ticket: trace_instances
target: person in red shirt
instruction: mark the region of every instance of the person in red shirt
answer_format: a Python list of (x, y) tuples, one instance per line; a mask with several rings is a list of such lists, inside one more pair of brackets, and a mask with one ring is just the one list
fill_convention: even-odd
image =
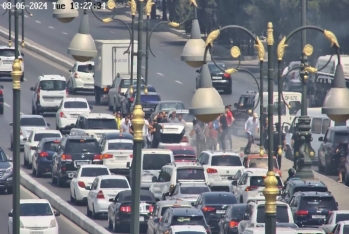
[(219, 117), (217, 117), (217, 119), (213, 121), (208, 124), (208, 146), (210, 150), (217, 150), (218, 138), (219, 121)]
[(232, 134), (233, 130), (232, 128), (234, 119), (233, 114), (231, 109), (231, 105), (227, 105), (225, 111), (226, 109), (226, 118), (228, 126), (228, 132), (227, 137), (228, 135), (228, 140), (230, 144), (231, 150), (233, 146), (232, 143)]

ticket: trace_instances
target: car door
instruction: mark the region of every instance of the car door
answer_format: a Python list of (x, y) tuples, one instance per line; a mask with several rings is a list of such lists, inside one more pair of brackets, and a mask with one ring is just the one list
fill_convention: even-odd
[(93, 208), (94, 203), (95, 203), (98, 191), (97, 189), (98, 189), (99, 180), (97, 177), (93, 182), (91, 186), (91, 188), (88, 194), (88, 199), (87, 197), (88, 201), (89, 209), (92, 210)]

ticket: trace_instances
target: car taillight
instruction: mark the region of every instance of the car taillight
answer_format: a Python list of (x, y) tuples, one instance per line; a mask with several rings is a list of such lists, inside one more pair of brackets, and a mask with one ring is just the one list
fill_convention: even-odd
[(131, 153), (130, 158), (133, 158), (133, 154), (132, 155)]
[(110, 92), (109, 91), (109, 88), (107, 88), (109, 87), (105, 88), (102, 90), (106, 93)]
[(37, 100), (40, 100), (40, 87), (38, 87), (37, 94)]
[(229, 228), (237, 227), (239, 223), (239, 222), (234, 221), (230, 221), (229, 226), (231, 227)]
[(113, 155), (109, 154), (103, 154), (103, 158), (108, 159), (113, 158)]
[(153, 206), (149, 206), (149, 207), (148, 211), (149, 209), (149, 213), (152, 213), (154, 208)]
[(78, 186), (82, 188), (85, 188), (86, 187), (84, 182), (82, 181), (78, 181)]
[(50, 155), (46, 152), (42, 152), (40, 153), (39, 154), (40, 157), (46, 157)]
[(298, 210), (296, 213), (297, 216), (303, 216), (308, 215), (308, 211), (306, 210)]
[(244, 190), (247, 191), (254, 191), (258, 189), (260, 187), (256, 186), (249, 186)]
[(35, 147), (30, 147), (30, 150), (35, 150)]
[(3, 95), (3, 91), (1, 89), (0, 91), (0, 95)]
[(129, 102), (133, 102), (134, 101), (134, 97), (132, 97), (128, 99), (131, 101)]
[(72, 156), (67, 154), (63, 154), (61, 157), (61, 160), (72, 160)]
[(60, 112), (60, 118), (66, 118), (65, 114), (62, 112)]
[(226, 72), (223, 76), (224, 78), (229, 79), (231, 78), (231, 75), (227, 73)]
[(76, 73), (74, 73), (74, 78), (77, 79), (79, 78), (79, 75)]
[(120, 212), (131, 213), (131, 207), (129, 206), (121, 206), (120, 208)]
[(206, 172), (207, 170), (207, 173), (211, 174), (214, 173), (218, 173), (218, 171), (216, 169), (212, 168), (207, 168)]
[(97, 194), (97, 199), (105, 199), (104, 195), (102, 190), (100, 190)]
[(214, 207), (210, 207), (206, 206), (202, 208), (203, 213), (204, 212), (208, 212), (213, 211), (216, 209)]
[(94, 156), (94, 160), (102, 160), (103, 159), (103, 155), (101, 154), (95, 154)]

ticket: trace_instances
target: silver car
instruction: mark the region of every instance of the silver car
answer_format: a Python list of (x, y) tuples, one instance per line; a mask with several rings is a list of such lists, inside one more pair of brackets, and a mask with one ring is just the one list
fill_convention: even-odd
[(165, 199), (168, 200), (178, 200), (191, 202), (191, 203), (196, 201), (200, 194), (205, 192), (209, 192), (211, 191), (207, 184), (206, 183), (198, 182), (181, 182), (176, 185), (172, 191), (172, 193), (165, 193)]
[[(26, 142), (22, 140), (25, 138), (28, 138), (32, 131), (35, 130), (42, 130), (49, 129), (50, 124), (46, 122), (43, 116), (41, 115), (21, 115), (20, 118), (20, 147), (23, 149), (25, 143)], [(10, 134), (11, 149), (13, 149), (13, 129), (12, 127)], [(10, 123), (10, 126), (13, 126), (13, 123)]]

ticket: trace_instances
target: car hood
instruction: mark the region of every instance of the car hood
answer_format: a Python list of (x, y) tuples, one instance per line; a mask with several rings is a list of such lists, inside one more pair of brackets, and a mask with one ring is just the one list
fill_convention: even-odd
[(54, 216), (21, 216), (20, 219), (24, 227), (31, 227), (35, 228), (46, 227), (50, 227), (50, 224), (53, 219), (55, 219)]
[(0, 162), (0, 169), (6, 169), (11, 167), (11, 164), (8, 162)]

